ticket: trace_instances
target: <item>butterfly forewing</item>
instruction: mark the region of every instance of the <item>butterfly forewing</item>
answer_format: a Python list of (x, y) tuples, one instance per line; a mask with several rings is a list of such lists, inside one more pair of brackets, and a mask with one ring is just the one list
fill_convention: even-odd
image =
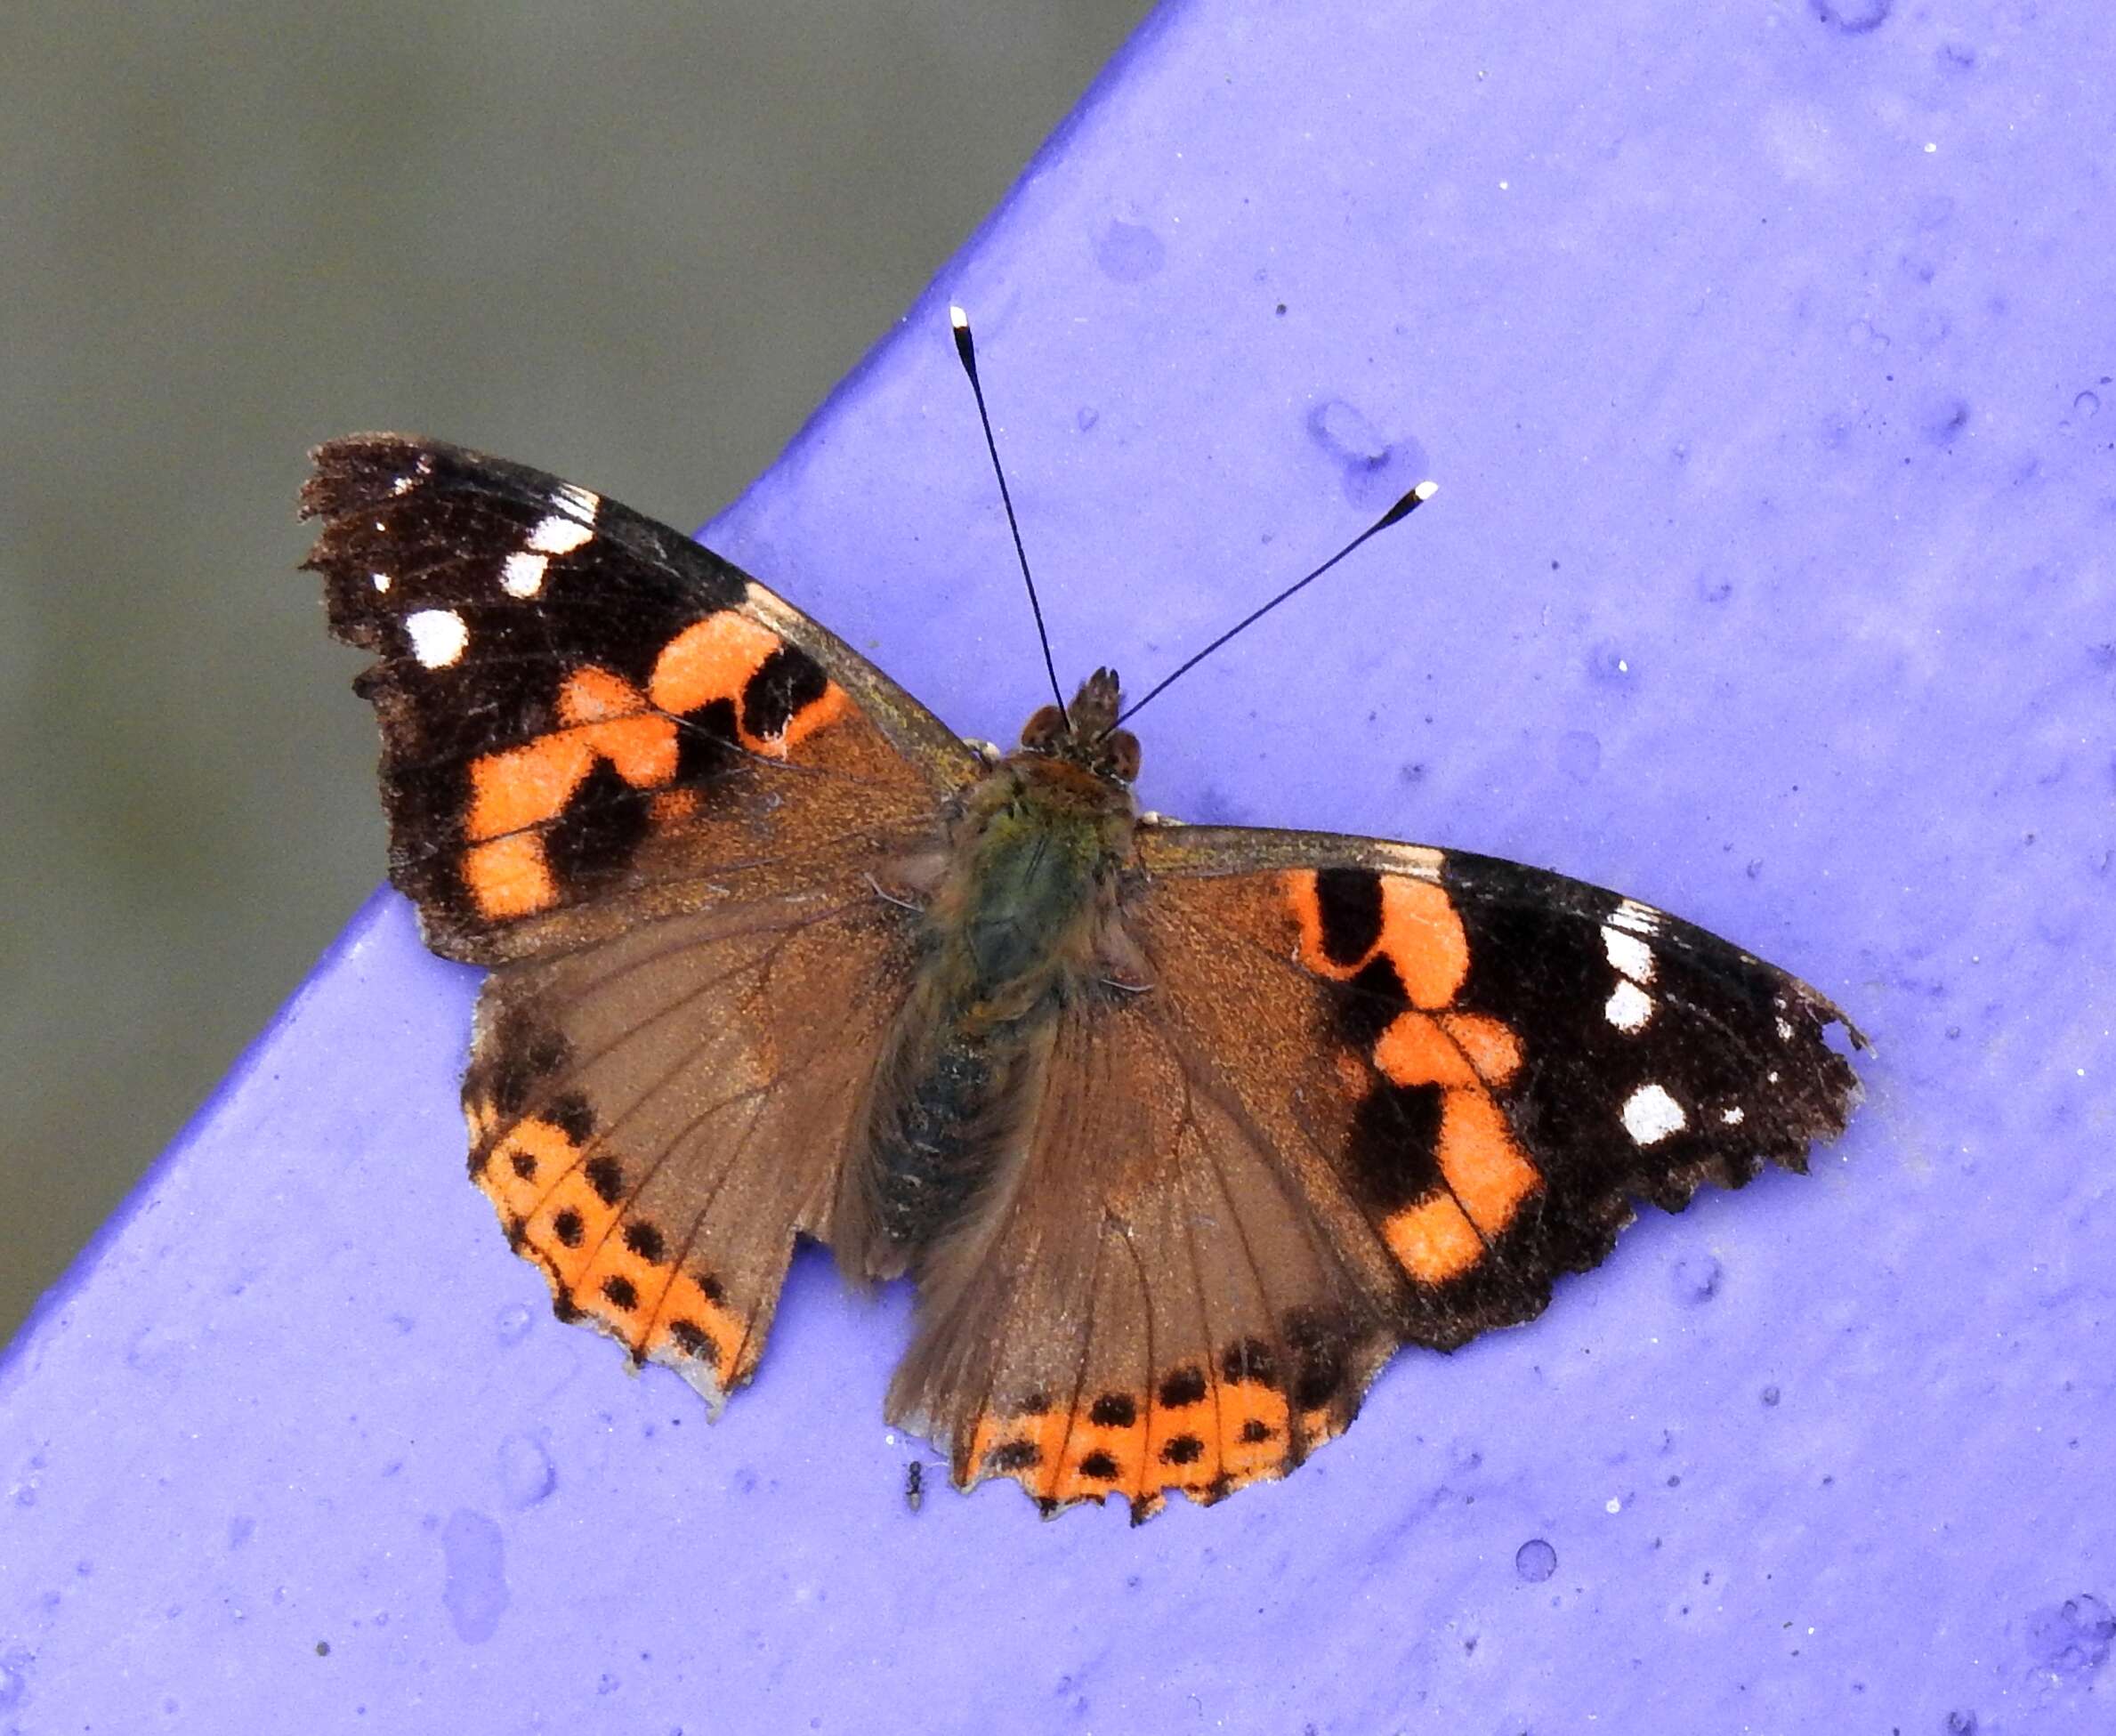
[(419, 905), (429, 944), (449, 956), (485, 964), (618, 932), (631, 919), (789, 890), (836, 846), (861, 843), (874, 859), (973, 767), (967, 751), (932, 715), (837, 640), (735, 568), (682, 536), (574, 483), (439, 443), (380, 434), (334, 441), (319, 449), (302, 506), (324, 522), (309, 564), (324, 573), (332, 631), (379, 658), (356, 683), (378, 712), (393, 882)]
[(1146, 834), (1141, 850), (1154, 885), (1139, 925), (1166, 992), (1166, 1016), (1196, 1027), (1203, 1053), (1240, 1039), (1214, 1008), (1297, 1002), (1304, 1009), (1306, 1049), (1258, 1099), (1290, 1094), (1330, 1152), (1335, 1175), (1401, 1272), (1401, 1336), (1442, 1348), (1541, 1312), (1555, 1276), (1602, 1260), (1639, 1199), (1676, 1209), (1704, 1183), (1740, 1187), (1769, 1162), (1801, 1169), (1810, 1145), (1839, 1134), (1859, 1092), (1851, 1067), (1825, 1036), (1832, 1023), (1860, 1042), (1836, 1008), (1805, 985), (1724, 941), (1656, 909), (1570, 879), (1491, 859), (1325, 836), (1183, 828)]

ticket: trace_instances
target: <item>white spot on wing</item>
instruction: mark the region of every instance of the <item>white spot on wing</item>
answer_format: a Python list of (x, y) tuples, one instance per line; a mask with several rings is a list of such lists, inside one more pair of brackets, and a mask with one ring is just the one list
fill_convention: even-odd
[(542, 589), (548, 557), (539, 553), (515, 553), (506, 558), (502, 573), (502, 588), (510, 595), (522, 599), (533, 597)]
[(1723, 1124), (1731, 1126), (1741, 1125), (1745, 1118), (1745, 1111), (1740, 1105), (1728, 1107), (1721, 1111), (1720, 1118)]
[(1610, 915), (1609, 923), (1616, 927), (1635, 935), (1651, 936), (1658, 932), (1661, 919), (1661, 913), (1629, 899), (1623, 899)]
[(1633, 982), (1623, 980), (1610, 996), (1604, 1010), (1608, 1022), (1620, 1031), (1634, 1033), (1643, 1029), (1652, 1018), (1655, 1009), (1654, 1001)]
[(594, 533), (588, 523), (569, 516), (555, 514), (542, 520), (531, 532), (525, 546), (530, 551), (545, 554), (562, 554), (571, 552), (592, 539)]
[(374, 590), (379, 593), (386, 593), (391, 588), (392, 582), (392, 575), (384, 571), (376, 570), (371, 572), (370, 578)]
[(1776, 1032), (1781, 1041), (1790, 1042), (1795, 1035), (1794, 1026), (1783, 1017), (1780, 1017), (1775, 1020)]
[(423, 666), (432, 669), (448, 666), (459, 659), (468, 643), (468, 629), (459, 614), (448, 610), (423, 610), (406, 616), (404, 624), (410, 639), (414, 656)]
[(407, 474), (397, 477), (392, 482), (391, 491), (393, 497), (400, 497), (408, 492), (416, 486), (419, 479), (416, 475)]
[(594, 492), (568, 482), (560, 486), (552, 497), (552, 504), (560, 511), (585, 524), (593, 524), (602, 505), (601, 497)]
[(1621, 1113), (1625, 1128), (1637, 1145), (1649, 1146), (1687, 1127), (1687, 1117), (1682, 1107), (1659, 1083), (1650, 1083), (1633, 1092), (1624, 1103)]
[(1622, 975), (1639, 984), (1651, 984), (1655, 970), (1655, 957), (1644, 940), (1636, 934), (1612, 925), (1604, 925), (1602, 933), (1609, 962)]

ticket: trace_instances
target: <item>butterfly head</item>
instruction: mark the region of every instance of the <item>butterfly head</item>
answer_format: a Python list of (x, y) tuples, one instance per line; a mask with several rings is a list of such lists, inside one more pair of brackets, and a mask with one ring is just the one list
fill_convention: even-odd
[(1136, 779), (1141, 764), (1141, 748), (1135, 735), (1113, 726), (1122, 708), (1119, 678), (1114, 670), (1101, 668), (1083, 682), (1070, 707), (1045, 706), (1030, 716), (1022, 731), (1021, 748), (1024, 753), (1067, 762), (1105, 779), (1128, 787)]

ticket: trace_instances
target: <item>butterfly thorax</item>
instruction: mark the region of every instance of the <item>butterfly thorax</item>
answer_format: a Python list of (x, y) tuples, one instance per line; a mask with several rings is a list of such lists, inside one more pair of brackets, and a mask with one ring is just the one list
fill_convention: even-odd
[(1139, 812), (1128, 782), (1137, 765), (1136, 743), (1112, 736), (1116, 680), (1098, 672), (1066, 715), (1051, 707), (1030, 719), (1022, 746), (967, 787), (952, 805), (938, 871), (922, 918), (917, 979), (894, 1028), (873, 1089), (860, 1182), (844, 1202), (835, 1239), (842, 1264), (859, 1276), (890, 1277), (918, 1266), (920, 1257), (1006, 1187), (1059, 1011), (1081, 993), (1124, 992), (1107, 984), (1114, 957), (1125, 957), (1119, 903)]

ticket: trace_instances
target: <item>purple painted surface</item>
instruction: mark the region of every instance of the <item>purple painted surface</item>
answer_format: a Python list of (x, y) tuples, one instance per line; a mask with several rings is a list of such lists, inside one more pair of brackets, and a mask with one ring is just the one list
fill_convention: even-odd
[(1289, 1482), (1130, 1530), (1114, 1509), (1042, 1523), (1011, 1484), (905, 1506), (907, 1443), (879, 1422), (905, 1299), (858, 1303), (813, 1253), (798, 1260), (761, 1377), (715, 1428), (672, 1376), (626, 1377), (615, 1346), (559, 1324), (463, 1175), (456, 1087), (475, 977), (424, 955), (400, 900), (380, 898), (12, 1351), (0, 1382), (0, 1730), (1243, 1730), (2074, 1732), (2109, 1727), (2116, 1579), (2112, 851), (2116, 851), (2116, 387), (2107, 277), (2112, 137), (2092, 71), (2116, 63), (2116, 30), (2099, 9), (1835, 0), (1745, 8), (1229, 4), (1162, 12), (990, 224), (711, 540), (866, 648), (965, 731), (1006, 737), (1037, 700), (1039, 669), (941, 309), (968, 304), (1064, 670), (1111, 659), (1140, 686), (1430, 470), (1437, 503), (1147, 715), (1145, 799), (1185, 817), (1341, 827), (1520, 856), (1663, 902), (1811, 978), (1873, 1032), (1869, 1106), (1815, 1171), (1645, 1219), (1535, 1326), (1393, 1365), (1353, 1431)]

